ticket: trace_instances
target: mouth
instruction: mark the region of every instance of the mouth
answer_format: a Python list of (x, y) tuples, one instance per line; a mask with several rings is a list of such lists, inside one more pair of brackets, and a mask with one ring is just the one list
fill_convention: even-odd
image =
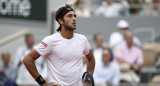
[(76, 23), (71, 23), (75, 26), (76, 26)]

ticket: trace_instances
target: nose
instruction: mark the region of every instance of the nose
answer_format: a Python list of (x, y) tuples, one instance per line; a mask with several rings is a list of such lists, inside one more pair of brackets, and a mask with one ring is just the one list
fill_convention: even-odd
[(76, 20), (76, 18), (77, 17), (73, 16), (73, 20)]

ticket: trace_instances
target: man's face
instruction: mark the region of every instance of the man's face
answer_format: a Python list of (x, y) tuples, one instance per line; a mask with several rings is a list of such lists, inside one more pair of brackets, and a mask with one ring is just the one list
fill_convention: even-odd
[(131, 34), (126, 34), (125, 39), (128, 46), (131, 47), (133, 44), (133, 35)]
[(64, 27), (65, 28), (72, 31), (76, 29), (76, 15), (74, 11), (72, 11), (68, 12), (68, 13), (64, 15), (63, 19), (63, 23), (62, 24)]
[(105, 1), (109, 4), (112, 4), (114, 0), (107, 0)]
[(127, 30), (128, 32), (128, 28), (119, 28), (119, 31), (123, 36)]
[(105, 64), (106, 64), (110, 61), (111, 57), (111, 56), (108, 50), (104, 50), (103, 52), (102, 59), (104, 63)]
[(6, 54), (3, 55), (2, 59), (4, 64), (8, 64), (10, 60), (10, 55), (6, 53)]
[(33, 36), (29, 36), (26, 40), (26, 42), (27, 46), (31, 48), (34, 44), (34, 37)]
[(102, 47), (103, 43), (103, 36), (101, 35), (97, 35), (96, 39), (95, 40), (96, 47), (98, 48)]

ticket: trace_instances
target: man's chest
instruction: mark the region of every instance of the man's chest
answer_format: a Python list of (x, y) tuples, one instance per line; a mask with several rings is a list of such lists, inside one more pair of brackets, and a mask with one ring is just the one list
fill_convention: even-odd
[(130, 51), (126, 51), (123, 53), (125, 60), (131, 63), (133, 63), (137, 60), (138, 56), (138, 52), (137, 54), (134, 50)]
[(83, 46), (80, 44), (76, 42), (71, 42), (73, 43), (64, 43), (54, 46), (54, 48), (52, 48), (53, 53), (52, 51), (53, 55), (54, 55), (59, 58), (62, 59), (76, 59), (83, 56)]

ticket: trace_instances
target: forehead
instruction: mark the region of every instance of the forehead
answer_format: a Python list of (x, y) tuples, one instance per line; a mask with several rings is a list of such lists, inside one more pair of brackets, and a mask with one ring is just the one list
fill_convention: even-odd
[(32, 36), (30, 36), (25, 39), (27, 40), (31, 40), (35, 38)]
[(96, 36), (98, 37), (96, 38), (102, 38), (104, 37), (100, 34)]
[(1, 56), (4, 57), (9, 57), (11, 55), (9, 53), (5, 53)]
[(133, 34), (131, 33), (126, 33), (125, 37), (129, 38), (133, 37)]
[(76, 15), (74, 11), (71, 11), (66, 14), (65, 13), (65, 17), (67, 15)]
[(108, 50), (104, 50), (103, 53), (103, 55), (109, 54), (109, 51)]

